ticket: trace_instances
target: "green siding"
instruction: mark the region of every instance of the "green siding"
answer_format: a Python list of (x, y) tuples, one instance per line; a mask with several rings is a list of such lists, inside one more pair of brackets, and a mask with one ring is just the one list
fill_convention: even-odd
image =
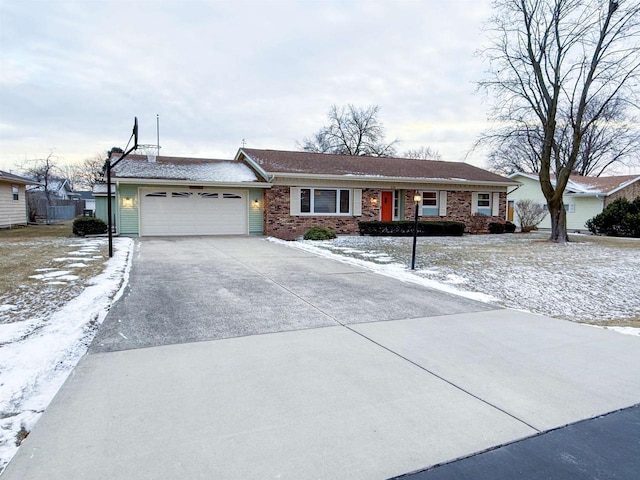
[[(139, 225), (138, 216), (139, 206), (138, 189), (137, 185), (123, 185), (121, 184), (118, 189), (118, 214), (119, 212), (117, 230), (119, 234), (137, 236), (139, 233)], [(133, 207), (123, 207), (123, 198), (129, 198), (133, 199)]]
[[(586, 230), (585, 222), (603, 210), (603, 199), (594, 197), (581, 197), (566, 195), (563, 199), (564, 204), (569, 206), (569, 208), (573, 208), (573, 212), (567, 211), (567, 230)], [(542, 192), (538, 181), (520, 176), (512, 178), (524, 185), (508, 196), (508, 200), (512, 200), (516, 202), (522, 199), (531, 199), (540, 204), (546, 205), (546, 200)], [(548, 214), (538, 227), (545, 229), (551, 229), (551, 224)], [(514, 223), (520, 225), (516, 214), (514, 214)]]
[[(248, 196), (249, 220), (249, 235), (263, 235), (264, 232), (263, 228), (264, 224), (263, 217), (264, 219), (264, 202), (263, 189), (248, 189)], [(257, 207), (254, 200), (258, 200), (259, 204)]]
[[(107, 223), (107, 205), (106, 196), (95, 196), (95, 216), (100, 219)], [(115, 205), (115, 200), (112, 196), (112, 212), (115, 219), (115, 212), (116, 214)]]

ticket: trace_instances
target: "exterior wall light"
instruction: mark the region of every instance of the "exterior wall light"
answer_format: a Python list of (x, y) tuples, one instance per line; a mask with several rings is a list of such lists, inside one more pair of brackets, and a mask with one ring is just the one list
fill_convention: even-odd
[(259, 208), (260, 204), (259, 199), (254, 199), (252, 202), (252, 206), (255, 208)]
[(125, 208), (133, 208), (134, 204), (134, 199), (130, 197), (126, 197), (122, 198), (122, 207)]
[(377, 197), (373, 197), (370, 199), (370, 203), (374, 206), (377, 206), (378, 204), (378, 199)]

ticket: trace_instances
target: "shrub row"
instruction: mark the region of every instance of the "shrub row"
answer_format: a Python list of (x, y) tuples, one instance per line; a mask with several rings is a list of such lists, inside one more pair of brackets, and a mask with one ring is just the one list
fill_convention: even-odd
[(506, 223), (494, 222), (489, 223), (488, 227), (489, 233), (494, 234), (511, 233), (515, 233), (516, 226), (514, 223), (507, 221)]
[[(412, 236), (414, 232), (414, 221), (404, 220), (406, 221), (370, 221), (358, 223), (360, 235), (381, 236)], [(462, 236), (465, 230), (465, 223), (449, 221), (435, 222), (419, 221), (417, 228), (417, 236)]]
[(603, 212), (588, 220), (585, 225), (592, 234), (602, 234), (610, 236), (623, 237), (631, 237), (640, 238), (640, 197), (637, 197), (631, 202), (624, 198), (617, 199), (606, 207)]
[(75, 235), (82, 236), (107, 233), (107, 226), (104, 221), (98, 218), (92, 217), (79, 217), (74, 220), (73, 225), (73, 232)]

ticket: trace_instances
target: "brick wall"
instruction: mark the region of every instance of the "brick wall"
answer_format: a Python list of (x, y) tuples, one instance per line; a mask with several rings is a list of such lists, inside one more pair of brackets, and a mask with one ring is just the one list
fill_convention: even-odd
[(640, 196), (640, 181), (637, 181), (632, 184), (620, 190), (609, 196), (605, 197), (604, 208), (614, 201), (619, 198), (625, 198), (630, 201), (632, 201), (636, 198)]
[[(264, 234), (287, 240), (293, 240), (303, 235), (310, 228), (314, 226), (323, 226), (334, 230), (337, 234), (352, 235), (359, 233), (358, 221), (380, 220), (380, 189), (362, 189), (362, 216), (336, 216), (290, 215), (290, 186), (274, 186), (264, 192)], [(447, 216), (443, 217), (435, 216), (424, 216), (419, 219), (426, 221), (437, 221), (442, 220), (468, 222), (471, 215), (472, 192), (464, 191), (449, 191), (447, 197)], [(405, 190), (405, 196), (404, 219), (414, 219), (415, 203), (413, 199), (416, 190)], [(485, 222), (487, 227), (490, 222), (503, 222), (506, 216), (506, 192), (500, 192), (499, 217), (487, 217)]]
[[(472, 213), (472, 191), (447, 191), (447, 215), (443, 217), (439, 216), (419, 216), (420, 220), (425, 221), (458, 221), (467, 224)], [(488, 224), (492, 222), (504, 222), (506, 217), (506, 192), (500, 192), (499, 214), (497, 217), (491, 216), (486, 217), (485, 226), (485, 230), (488, 231)], [(415, 203), (413, 199), (416, 192), (415, 190), (405, 190), (405, 202), (404, 219), (413, 219), (415, 214)]]
[(332, 229), (338, 234), (354, 235), (359, 234), (358, 221), (379, 220), (379, 189), (362, 189), (362, 216), (355, 217), (351, 216), (322, 216), (304, 215), (290, 216), (290, 186), (274, 186), (265, 191), (264, 202), (264, 234), (287, 240), (294, 240), (303, 235), (310, 228), (316, 226), (322, 226)]

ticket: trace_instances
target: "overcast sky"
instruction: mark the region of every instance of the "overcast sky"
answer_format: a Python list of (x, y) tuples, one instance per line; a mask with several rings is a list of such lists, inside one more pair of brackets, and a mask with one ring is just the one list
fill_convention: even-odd
[[(0, 0), (0, 169), (9, 170), (25, 159), (45, 157), (51, 149), (67, 163), (79, 160), (127, 143), (135, 115), (139, 118), (141, 143), (156, 143), (156, 114), (160, 114), (160, 142), (163, 155), (232, 158), (245, 138), (247, 147), (296, 150), (296, 143), (325, 125), (327, 111), (332, 104), (379, 105), (388, 140), (399, 138), (399, 152), (426, 144), (440, 151), (444, 160), (461, 161), (485, 123), (488, 106), (474, 87), (485, 67), (474, 53), (484, 40), (480, 25), (492, 14), (490, 0), (407, 1), (233, 0), (197, 1)], [(469, 161), (482, 166), (484, 156), (477, 154)]]

